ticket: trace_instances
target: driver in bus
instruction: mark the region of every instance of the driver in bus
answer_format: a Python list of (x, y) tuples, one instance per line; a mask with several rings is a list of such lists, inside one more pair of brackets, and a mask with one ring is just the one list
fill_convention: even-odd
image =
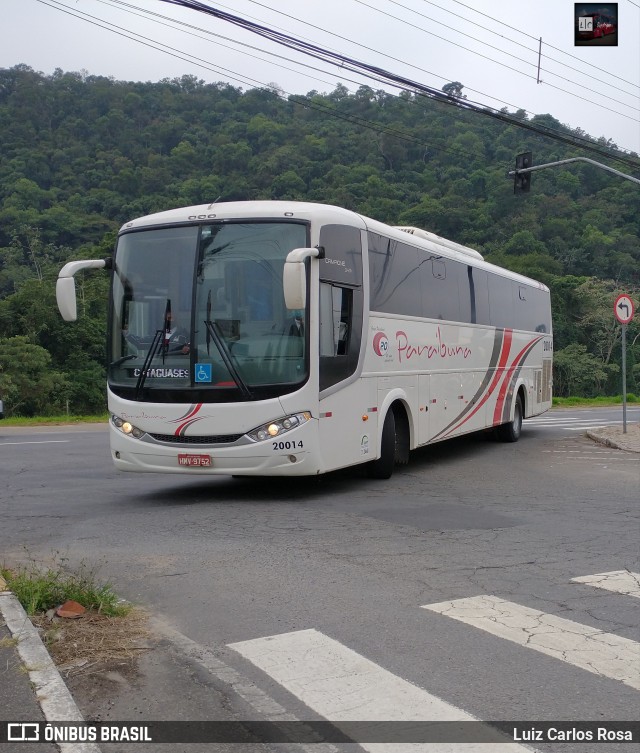
[[(166, 353), (177, 353), (188, 354), (190, 351), (190, 337), (187, 329), (181, 326), (172, 326), (171, 318), (171, 314), (168, 315), (168, 328), (164, 331), (162, 342)], [(152, 334), (142, 335), (132, 333), (126, 328), (121, 331), (125, 341), (138, 351), (144, 351), (148, 350), (153, 340)]]
[(180, 325), (173, 325), (171, 312), (169, 311), (167, 317), (167, 325), (163, 337), (163, 344), (167, 353), (177, 353), (188, 354), (190, 351), (190, 340), (188, 330)]

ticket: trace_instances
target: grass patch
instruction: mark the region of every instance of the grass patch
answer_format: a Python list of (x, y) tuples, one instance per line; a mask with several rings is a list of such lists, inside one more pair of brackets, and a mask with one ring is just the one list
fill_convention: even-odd
[[(140, 655), (153, 647), (155, 640), (148, 627), (148, 616), (146, 612), (120, 600), (112, 589), (111, 585), (98, 582), (96, 575), (97, 568), (89, 568), (82, 562), (78, 568), (68, 568), (67, 559), (56, 552), (52, 556), (52, 563), (45, 566), (36, 562), (29, 555), (29, 564), (16, 567), (0, 566), (0, 581), (3, 577), (41, 634), (42, 639), (54, 662), (66, 678), (88, 676), (112, 670), (127, 677), (133, 682), (137, 676), (137, 662)], [(68, 600), (77, 601), (87, 609), (78, 619), (64, 619), (48, 611)], [(20, 671), (27, 671), (21, 663)]]
[(31, 417), (5, 417), (0, 425), (11, 426), (29, 426), (52, 425), (61, 425), (87, 423), (106, 423), (109, 419), (109, 413), (96, 415), (78, 416), (67, 415)]
[(52, 564), (46, 567), (33, 562), (28, 565), (13, 568), (1, 567), (0, 574), (6, 582), (8, 587), (18, 599), (29, 616), (58, 606), (68, 600), (76, 601), (86, 608), (108, 616), (124, 616), (131, 610), (131, 606), (122, 602), (112, 589), (111, 584), (99, 584), (96, 577), (96, 568), (89, 568), (84, 562), (75, 570), (68, 569), (65, 558), (56, 555)]
[[(553, 397), (553, 407), (602, 407), (622, 405), (622, 395), (617, 396), (589, 398), (577, 397)], [(627, 393), (627, 403), (631, 404), (640, 402), (640, 399), (632, 393)]]

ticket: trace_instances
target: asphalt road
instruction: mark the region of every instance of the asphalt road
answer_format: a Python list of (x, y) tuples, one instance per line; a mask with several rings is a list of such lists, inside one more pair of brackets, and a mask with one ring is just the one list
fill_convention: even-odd
[[(330, 670), (321, 687), (310, 691), (323, 668), (363, 659), (381, 690), (384, 718), (394, 718), (407, 685), (483, 720), (632, 720), (638, 717), (638, 602), (625, 586), (595, 587), (586, 576), (627, 570), (638, 573), (638, 505), (640, 478), (638, 456), (597, 445), (584, 436), (585, 427), (621, 421), (621, 409), (553, 412), (525, 424), (521, 441), (509, 446), (475, 435), (414, 452), (411, 463), (386, 482), (369, 480), (357, 468), (314, 479), (250, 480), (118, 473), (111, 467), (106, 427), (15, 429), (0, 426), (1, 511), (0, 548), (4, 562), (47, 557), (57, 551), (73, 564), (100, 565), (100, 575), (125, 597), (148, 608), (168, 626), (169, 641), (202, 670), (192, 674), (193, 687), (174, 687), (159, 676), (153, 692), (155, 718), (212, 719), (221, 710), (240, 719), (283, 712), (300, 719), (357, 717), (358, 705)], [(571, 650), (523, 645), (521, 620), (549, 624)], [(578, 653), (587, 627), (603, 632), (606, 645), (591, 665)], [(280, 671), (286, 665), (311, 673), (297, 684)], [(76, 698), (85, 714), (96, 710), (99, 699)], [(490, 631), (496, 614), (507, 615), (500, 635)], [(555, 744), (554, 752), (576, 751), (575, 745)], [(581, 753), (604, 749), (584, 742)], [(628, 421), (638, 421), (640, 410), (629, 410)], [(312, 649), (320, 668), (308, 660)], [(414, 701), (424, 709), (425, 695)]]

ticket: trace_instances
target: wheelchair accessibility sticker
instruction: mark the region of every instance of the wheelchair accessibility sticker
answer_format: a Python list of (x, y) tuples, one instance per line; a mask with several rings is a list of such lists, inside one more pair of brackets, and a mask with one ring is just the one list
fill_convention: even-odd
[(198, 383), (212, 382), (212, 364), (207, 364), (199, 363), (195, 365), (195, 382)]

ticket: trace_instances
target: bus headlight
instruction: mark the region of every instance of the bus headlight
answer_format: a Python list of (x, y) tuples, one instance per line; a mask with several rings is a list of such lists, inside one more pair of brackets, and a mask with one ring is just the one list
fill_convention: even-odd
[(262, 441), (271, 438), (276, 437), (309, 421), (312, 417), (310, 412), (306, 411), (300, 413), (292, 414), (271, 422), (266, 423), (248, 432), (246, 435), (254, 441)]
[(127, 436), (131, 436), (137, 439), (141, 438), (145, 433), (144, 431), (134, 426), (129, 422), (115, 415), (112, 415), (112, 424)]

